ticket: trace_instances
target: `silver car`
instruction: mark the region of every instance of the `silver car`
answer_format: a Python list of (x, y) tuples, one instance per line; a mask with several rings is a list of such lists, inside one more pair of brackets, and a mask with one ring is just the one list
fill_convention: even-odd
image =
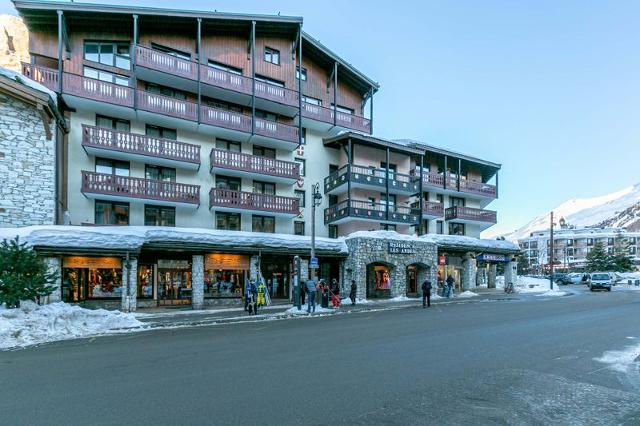
[(612, 279), (610, 273), (604, 272), (595, 272), (590, 274), (589, 287), (591, 292), (599, 289), (604, 290), (611, 291), (612, 283)]

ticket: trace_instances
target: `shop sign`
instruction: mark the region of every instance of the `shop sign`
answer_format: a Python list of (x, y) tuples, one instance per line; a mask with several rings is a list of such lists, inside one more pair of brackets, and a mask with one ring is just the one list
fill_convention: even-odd
[(510, 262), (511, 258), (504, 255), (490, 254), (482, 254), (475, 259), (479, 261), (494, 262)]
[(207, 254), (205, 258), (205, 270), (250, 270), (250, 257), (245, 255), (231, 254), (214, 253), (212, 254)]
[(393, 254), (414, 254), (416, 251), (414, 246), (410, 243), (406, 242), (402, 242), (390, 241), (388, 244), (388, 253)]
[(158, 268), (167, 269), (190, 269), (191, 266), (188, 260), (175, 260), (163, 259), (159, 259), (157, 265), (158, 263)]
[(63, 257), (63, 267), (68, 268), (104, 269), (122, 269), (122, 259), (115, 257), (97, 257), (75, 256)]
[(438, 264), (441, 265), (446, 265), (446, 259), (445, 255), (440, 255), (438, 260)]

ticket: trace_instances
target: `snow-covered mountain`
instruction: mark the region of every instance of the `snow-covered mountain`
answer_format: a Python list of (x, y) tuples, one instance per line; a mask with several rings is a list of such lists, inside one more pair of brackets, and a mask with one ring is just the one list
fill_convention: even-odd
[[(607, 195), (585, 199), (571, 199), (561, 204), (553, 210), (556, 223), (562, 218), (570, 225), (582, 227), (593, 226), (624, 227), (630, 230), (637, 230), (640, 226), (640, 184), (637, 184)], [(507, 240), (516, 241), (522, 238), (528, 237), (531, 232), (548, 229), (550, 220), (550, 211), (535, 218), (527, 224), (511, 233), (503, 235)]]

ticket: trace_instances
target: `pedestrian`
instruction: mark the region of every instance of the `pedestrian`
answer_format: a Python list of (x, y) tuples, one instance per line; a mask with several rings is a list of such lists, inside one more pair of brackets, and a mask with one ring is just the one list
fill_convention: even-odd
[(447, 278), (446, 282), (447, 290), (447, 297), (449, 298), (453, 296), (453, 289), (455, 282), (455, 280), (452, 275), (449, 275)]
[(310, 313), (315, 312), (316, 302), (315, 304), (316, 298), (316, 281), (312, 279), (308, 279), (305, 284), (306, 289), (307, 293), (307, 312)]
[(305, 286), (304, 284), (303, 286), (301, 282), (300, 295), (300, 304), (303, 305), (305, 304), (305, 296), (306, 290)]
[(351, 300), (352, 307), (353, 306), (355, 306), (356, 302), (357, 289), (357, 285), (355, 281), (356, 280), (352, 280), (350, 290), (349, 297)]
[(254, 282), (249, 282), (246, 287), (245, 292), (245, 310), (248, 310), (249, 315), (257, 314), (257, 288)]
[(321, 280), (322, 286), (322, 292), (321, 307), (326, 308), (328, 308), (329, 300), (329, 287), (327, 283), (323, 280)]
[(267, 289), (263, 281), (261, 279), (257, 287), (257, 305), (260, 306), (264, 306), (267, 304), (266, 301), (266, 295)]
[(432, 287), (431, 281), (427, 279), (425, 279), (422, 284), (422, 299), (423, 309), (427, 307), (430, 307), (431, 291)]
[(333, 308), (337, 308), (340, 307), (340, 290), (339, 285), (336, 279), (334, 278), (331, 283), (330, 289), (331, 295), (331, 299)]

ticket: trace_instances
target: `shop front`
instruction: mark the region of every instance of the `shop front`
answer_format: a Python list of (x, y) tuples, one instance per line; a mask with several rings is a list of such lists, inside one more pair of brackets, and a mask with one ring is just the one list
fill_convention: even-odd
[(69, 303), (80, 303), (90, 301), (102, 301), (95, 304), (110, 305), (110, 301), (120, 303), (123, 289), (122, 258), (118, 257), (67, 256), (62, 258), (62, 276), (61, 299)]
[(438, 289), (442, 291), (444, 284), (449, 277), (452, 277), (454, 281), (454, 292), (458, 292), (461, 291), (462, 285), (462, 274), (463, 266), (462, 264), (463, 260), (462, 255), (444, 252), (439, 254), (438, 258), (437, 279)]
[(208, 298), (212, 304), (216, 302), (212, 299), (225, 299), (229, 301), (235, 299), (240, 300), (244, 292), (245, 285), (248, 281), (248, 276), (250, 268), (250, 256), (237, 254), (212, 253), (205, 255), (204, 263), (204, 296), (205, 302)]
[(157, 259), (157, 295), (158, 305), (187, 305), (191, 304), (192, 295), (191, 268), (191, 262), (187, 259)]
[(265, 281), (270, 294), (273, 299), (291, 299), (291, 289), (290, 285), (291, 279), (293, 256), (282, 255), (278, 256), (266, 255), (262, 255), (260, 261), (260, 270)]

